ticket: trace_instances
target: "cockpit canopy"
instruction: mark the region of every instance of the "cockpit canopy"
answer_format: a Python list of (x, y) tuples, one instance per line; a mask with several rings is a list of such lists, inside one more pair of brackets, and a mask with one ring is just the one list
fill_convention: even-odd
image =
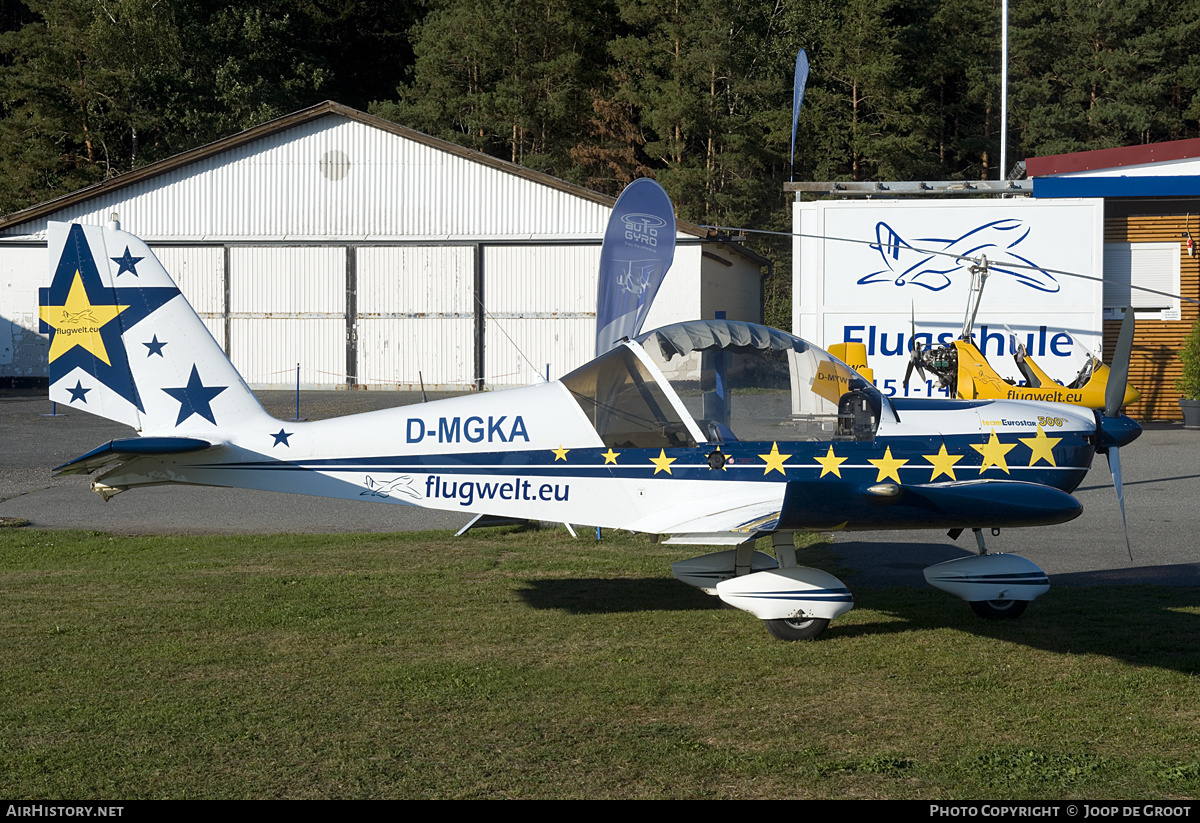
[(787, 333), (756, 324), (722, 319), (677, 324), (658, 329), (622, 344), (562, 379), (607, 446), (614, 448), (664, 448), (739, 441), (788, 441), (812, 439), (869, 439), (874, 436), (884, 400), (878, 391), (857, 372), (819, 348)]

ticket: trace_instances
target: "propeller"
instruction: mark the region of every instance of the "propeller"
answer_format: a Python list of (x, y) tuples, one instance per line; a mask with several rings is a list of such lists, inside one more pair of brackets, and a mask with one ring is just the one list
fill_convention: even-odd
[(926, 375), (923, 368), (921, 353), (921, 343), (916, 339), (915, 326), (915, 303), (910, 309), (910, 333), (911, 351), (909, 360), (904, 377), (903, 385), (907, 388), (914, 366), (920, 375), (922, 380), (926, 380)]
[[(1129, 307), (1125, 309), (1124, 319), (1119, 333), (1105, 392), (1105, 404), (1099, 426), (1104, 429), (1104, 419), (1114, 419), (1120, 417), (1126, 390), (1134, 332), (1135, 321), (1133, 308)], [(1107, 456), (1121, 513), (1128, 554), (1133, 561), (1125, 510), (1122, 478), (1119, 457), (1119, 442), (1113, 442), (1107, 449)]]
[(1106, 388), (1104, 414), (1107, 418), (1119, 416), (1127, 385), (1135, 323), (1133, 308), (1125, 308), (1125, 313), (1115, 350)]

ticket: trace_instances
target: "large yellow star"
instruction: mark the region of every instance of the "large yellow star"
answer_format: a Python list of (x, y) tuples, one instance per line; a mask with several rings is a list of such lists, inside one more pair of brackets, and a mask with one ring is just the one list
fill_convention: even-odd
[(840, 478), (840, 464), (849, 458), (841, 457), (836, 457), (833, 452), (832, 446), (830, 446), (826, 456), (822, 457), (818, 456), (813, 459), (822, 466), (822, 471), (819, 477), (823, 477), (827, 474), (831, 473)]
[(561, 460), (566, 461), (566, 456), (570, 450), (563, 448), (561, 445), (556, 449), (551, 450), (555, 457), (555, 461)]
[(956, 479), (954, 472), (954, 466), (958, 461), (962, 459), (963, 455), (952, 455), (948, 454), (943, 441), (938, 454), (932, 455), (922, 455), (926, 460), (931, 463), (933, 470), (930, 480), (931, 482), (943, 474), (947, 475), (954, 482)]
[(899, 468), (909, 461), (906, 459), (896, 459), (892, 457), (889, 446), (885, 451), (884, 457), (880, 459), (869, 459), (868, 461), (877, 468), (878, 472), (876, 482), (879, 482), (889, 477), (894, 478), (898, 484), (901, 482), (898, 472)]
[(660, 448), (660, 456), (657, 458), (650, 458), (651, 462), (655, 465), (655, 475), (661, 471), (671, 474), (670, 464), (675, 462), (676, 458), (670, 458), (665, 455), (665, 450)]
[(783, 463), (793, 455), (787, 454), (780, 454), (777, 443), (773, 442), (772, 451), (768, 454), (760, 454), (759, 456), (767, 462), (764, 471), (764, 475), (776, 470), (782, 474), (786, 475)]
[(614, 452), (610, 447), (607, 453), (601, 455), (604, 459), (606, 464), (617, 464), (616, 458), (619, 457), (619, 453)]
[(997, 467), (1006, 473), (1011, 473), (1006, 463), (1006, 454), (1012, 449), (1016, 447), (1016, 443), (1006, 444), (1001, 444), (993, 428), (989, 440), (986, 444), (971, 444), (983, 457), (980, 473), (993, 466)]
[(80, 272), (76, 271), (64, 305), (40, 307), (40, 318), (56, 330), (49, 352), (49, 362), (52, 362), (75, 346), (80, 346), (105, 363), (111, 365), (106, 348), (100, 333), (101, 328), (126, 309), (127, 305), (92, 305), (81, 280)]
[(1050, 438), (1046, 436), (1041, 425), (1037, 425), (1037, 435), (1032, 438), (1018, 438), (1020, 442), (1031, 449), (1031, 453), (1029, 465), (1033, 466), (1040, 460), (1045, 459), (1051, 467), (1056, 465), (1052, 450), (1063, 438)]

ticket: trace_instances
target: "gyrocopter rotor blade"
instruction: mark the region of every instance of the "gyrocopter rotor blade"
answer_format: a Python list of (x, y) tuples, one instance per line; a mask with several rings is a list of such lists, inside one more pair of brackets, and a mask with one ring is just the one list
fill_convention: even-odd
[[(921, 248), (907, 244), (883, 243), (878, 239), (874, 240), (833, 236), (815, 233), (774, 231), (730, 226), (703, 225), (702, 228), (718, 232), (723, 231), (741, 234), (751, 233), (787, 237), (799, 237), (864, 245), (880, 249), (904, 248), (922, 254), (941, 256), (960, 261), (970, 261), (976, 268), (986, 269), (988, 265), (986, 254), (976, 257), (948, 252), (944, 250)], [(1006, 270), (1025, 270), (1041, 272), (1050, 275), (1058, 275), (1104, 283), (1103, 277), (1033, 265), (1020, 264), (1006, 261), (1002, 267)], [(1200, 304), (1200, 299), (1183, 296), (1138, 285), (1131, 285), (1130, 288), (1140, 291), (1168, 297), (1195, 304)]]

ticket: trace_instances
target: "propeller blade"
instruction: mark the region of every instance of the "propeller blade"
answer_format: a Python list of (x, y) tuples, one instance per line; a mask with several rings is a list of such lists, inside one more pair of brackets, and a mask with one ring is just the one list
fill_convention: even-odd
[(1108, 449), (1107, 457), (1121, 513), (1127, 549), (1130, 561), (1133, 560), (1126, 517), (1121, 470), (1119, 458), (1119, 448), (1111, 445)]
[(921, 362), (921, 350), (919, 341), (916, 340), (915, 323), (915, 303), (910, 306), (910, 358), (906, 371), (903, 384), (906, 389), (908, 386), (910, 377), (915, 366), (923, 381), (926, 377)]
[(1127, 307), (1125, 312), (1106, 386), (1104, 416), (1114, 417), (1119, 415), (1127, 384), (1135, 323), (1133, 307)]

